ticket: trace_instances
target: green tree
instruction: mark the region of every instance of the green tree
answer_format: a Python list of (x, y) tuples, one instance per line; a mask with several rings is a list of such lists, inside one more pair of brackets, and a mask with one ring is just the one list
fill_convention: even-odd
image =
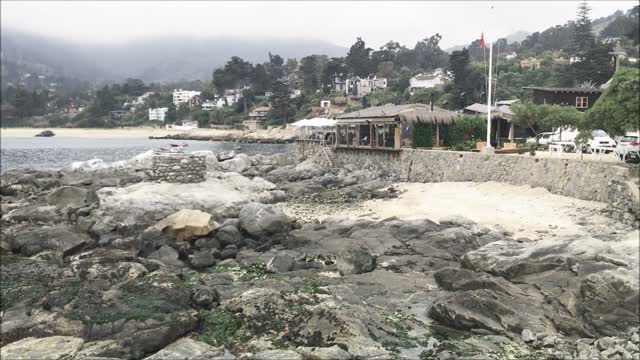
[(186, 103), (180, 103), (178, 107), (176, 112), (176, 116), (178, 120), (183, 120), (186, 118), (190, 111), (189, 105)]
[(273, 122), (281, 124), (287, 123), (289, 119), (289, 94), (288, 85), (283, 82), (278, 80), (273, 84), (272, 91), (272, 95), (269, 99), (272, 109), (269, 114), (269, 116), (272, 121)]
[(540, 131), (552, 131), (562, 127), (575, 127), (582, 123), (583, 113), (570, 106), (566, 106), (543, 104), (534, 104), (529, 100), (514, 104), (511, 108), (514, 113), (514, 121), (517, 125), (531, 129), (536, 134)]
[(623, 68), (616, 72), (610, 84), (591, 109), (587, 111), (584, 120), (579, 127), (583, 130), (601, 129), (612, 135), (622, 135), (626, 131), (638, 130), (640, 122), (640, 102), (638, 95), (640, 92), (640, 70), (637, 68)]
[(371, 63), (370, 54), (372, 50), (371, 48), (367, 48), (365, 43), (362, 38), (358, 37), (355, 43), (351, 46), (349, 51), (346, 57), (346, 64), (349, 72), (355, 75), (363, 77), (368, 75), (374, 71), (371, 68)]
[(596, 42), (593, 32), (592, 23), (589, 17), (590, 8), (585, 0), (579, 6), (578, 16), (575, 24), (573, 40), (570, 49), (570, 54), (578, 60), (572, 64), (574, 74), (576, 83), (581, 83), (585, 81), (592, 81), (596, 83), (604, 83), (611, 75), (610, 63), (608, 53), (610, 50), (609, 46)]
[(176, 122), (177, 120), (177, 113), (175, 104), (172, 102), (167, 106), (168, 110), (165, 114), (165, 124), (171, 124)]

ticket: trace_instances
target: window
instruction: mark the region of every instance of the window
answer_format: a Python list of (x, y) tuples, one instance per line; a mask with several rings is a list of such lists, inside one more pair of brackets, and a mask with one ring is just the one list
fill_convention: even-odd
[(588, 108), (588, 97), (576, 97), (576, 108)]

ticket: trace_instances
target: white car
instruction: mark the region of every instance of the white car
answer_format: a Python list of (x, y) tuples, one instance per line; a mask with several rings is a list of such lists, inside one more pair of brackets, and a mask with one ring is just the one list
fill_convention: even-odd
[[(581, 151), (588, 152), (592, 150), (608, 153), (614, 151), (617, 145), (616, 141), (609, 136), (604, 130), (594, 130), (590, 132), (592, 138)], [(576, 149), (575, 140), (579, 133), (578, 130), (570, 128), (563, 128), (557, 130), (552, 136), (552, 142), (565, 145), (571, 145)]]
[(632, 163), (640, 162), (640, 131), (636, 132), (628, 132), (623, 136), (616, 138), (618, 143), (615, 152), (623, 161)]
[(530, 143), (534, 144), (536, 143), (540, 146), (545, 147), (549, 145), (553, 132), (541, 132), (535, 137), (528, 138), (525, 143)]
[(615, 151), (617, 145), (616, 141), (609, 136), (605, 131), (601, 130), (593, 130), (591, 133), (592, 139), (587, 145), (586, 151), (593, 150), (598, 150), (603, 151), (606, 153), (610, 152)]

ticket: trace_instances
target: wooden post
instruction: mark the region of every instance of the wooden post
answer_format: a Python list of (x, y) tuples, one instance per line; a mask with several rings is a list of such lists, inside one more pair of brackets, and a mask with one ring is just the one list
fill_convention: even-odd
[(373, 148), (374, 146), (374, 142), (373, 135), (374, 137), (373, 125), (370, 124), (369, 127), (369, 142), (370, 148)]
[(440, 147), (440, 137), (439, 126), (436, 122), (436, 143), (435, 147)]
[(496, 146), (499, 147), (500, 147), (500, 139), (501, 127), (501, 123), (502, 119), (500, 118), (497, 119), (496, 140)]
[(402, 130), (400, 126), (396, 126), (395, 131), (395, 135), (394, 148), (396, 149), (400, 149), (401, 145), (401, 132)]
[(383, 126), (383, 146), (382, 146), (383, 148), (386, 147), (386, 138), (387, 126), (385, 123)]
[(513, 121), (513, 119), (510, 123), (509, 138), (510, 143), (514, 143), (515, 139), (515, 125)]
[(361, 144), (360, 139), (360, 124), (359, 124), (357, 125), (356, 126), (356, 135), (357, 141), (357, 145), (359, 148)]

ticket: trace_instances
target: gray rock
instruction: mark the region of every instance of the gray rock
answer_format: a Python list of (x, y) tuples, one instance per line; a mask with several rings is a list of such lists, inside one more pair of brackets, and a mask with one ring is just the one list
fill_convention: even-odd
[(64, 227), (52, 227), (46, 226), (40, 228), (28, 229), (21, 231), (14, 236), (12, 243), (12, 251), (21, 253), (26, 256), (31, 256), (43, 251), (48, 250), (58, 251), (66, 255), (85, 244), (93, 242), (89, 237), (83, 234), (76, 233)]
[(176, 267), (182, 267), (184, 266), (183, 262), (179, 260), (179, 253), (174, 249), (168, 245), (164, 245), (159, 249), (152, 253), (148, 258), (153, 259), (160, 261), (166, 265)]
[(535, 335), (532, 331), (528, 329), (524, 329), (521, 334), (521, 339), (526, 343), (530, 343), (535, 341), (536, 340), (536, 336)]
[(0, 358), (4, 359), (21, 360), (41, 359), (58, 360), (72, 360), (85, 342), (82, 338), (63, 336), (50, 336), (52, 337), (36, 338), (30, 337), (11, 343), (0, 348)]
[(237, 227), (230, 225), (225, 225), (217, 230), (215, 237), (223, 247), (230, 245), (242, 246), (243, 241), (243, 237)]
[(154, 354), (144, 359), (145, 360), (181, 360), (218, 359), (222, 358), (225, 352), (223, 347), (216, 348), (205, 343), (188, 338), (181, 338)]
[(234, 246), (236, 245), (230, 245), (226, 247), (219, 253), (218, 257), (222, 260), (228, 259), (232, 259), (236, 257), (238, 253), (238, 248)]
[(47, 197), (47, 202), (49, 205), (53, 205), (59, 208), (70, 207), (75, 208), (79, 208), (85, 205), (87, 194), (87, 190), (78, 187), (70, 186), (63, 186), (52, 191)]
[(614, 346), (614, 342), (612, 338), (608, 337), (605, 337), (601, 338), (596, 342), (599, 349), (602, 350), (606, 350)]
[(192, 289), (191, 297), (192, 303), (198, 307), (205, 308), (210, 308), (212, 304), (219, 301), (219, 297), (218, 293), (215, 289), (204, 286), (197, 286)]
[(220, 243), (216, 238), (207, 237), (205, 238), (201, 238), (195, 241), (194, 245), (199, 248), (204, 249), (221, 249), (222, 247)]
[(302, 355), (305, 360), (347, 360), (351, 359), (351, 355), (346, 351), (336, 345), (330, 347), (300, 347), (296, 348), (296, 352)]
[(475, 230), (477, 223), (469, 219), (459, 215), (452, 215), (450, 216), (446, 216), (440, 219), (439, 222), (442, 225), (459, 226), (467, 228), (472, 228)]
[(32, 259), (44, 261), (54, 265), (57, 265), (61, 267), (63, 266), (63, 255), (62, 253), (58, 251), (47, 250), (42, 252), (41, 252), (31, 257)]
[(251, 235), (257, 237), (281, 233), (286, 231), (289, 225), (289, 218), (280, 209), (274, 206), (255, 203), (250, 203), (243, 206), (239, 214), (240, 226)]
[(251, 359), (260, 360), (304, 360), (303, 356), (292, 350), (267, 350), (255, 354), (255, 355), (250, 357)]
[(356, 249), (352, 248), (350, 249), (342, 249), (336, 257), (336, 264), (339, 271), (342, 275), (351, 274), (359, 274), (373, 271), (375, 268), (376, 262), (374, 257), (369, 253), (363, 249)]
[(211, 250), (209, 249), (205, 249), (201, 250), (195, 252), (189, 256), (189, 264), (193, 267), (197, 269), (206, 268), (215, 265), (215, 260)]
[(266, 271), (274, 273), (287, 272), (292, 270), (296, 261), (291, 257), (285, 254), (281, 254), (273, 257), (267, 262), (266, 267)]

